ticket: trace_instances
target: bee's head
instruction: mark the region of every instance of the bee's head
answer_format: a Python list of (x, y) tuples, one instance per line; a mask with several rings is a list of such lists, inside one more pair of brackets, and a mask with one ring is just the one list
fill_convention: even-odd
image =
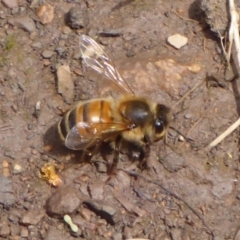
[(154, 132), (153, 141), (157, 141), (163, 138), (166, 133), (168, 127), (171, 119), (171, 109), (166, 106), (161, 104), (157, 104), (156, 107), (155, 113), (155, 117), (153, 123), (153, 128)]

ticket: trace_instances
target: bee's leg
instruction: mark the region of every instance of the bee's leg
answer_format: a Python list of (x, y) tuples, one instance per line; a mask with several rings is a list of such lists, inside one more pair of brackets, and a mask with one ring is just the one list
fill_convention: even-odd
[(116, 138), (115, 145), (113, 159), (113, 161), (110, 167), (109, 168), (108, 173), (109, 175), (113, 174), (117, 166), (119, 159), (120, 146), (121, 140), (122, 139), (121, 136), (119, 136)]
[(147, 160), (149, 156), (150, 152), (150, 146), (147, 142), (142, 148), (140, 151), (139, 159), (140, 163), (139, 164), (139, 168), (143, 170), (143, 169), (147, 168)]
[(82, 151), (81, 158), (81, 162), (90, 162), (93, 156), (99, 151), (99, 147), (100, 143), (98, 144), (95, 145), (95, 146), (87, 148)]
[(80, 161), (81, 163), (85, 162), (89, 162), (91, 160), (92, 156), (92, 154), (90, 150), (88, 149), (84, 149), (81, 154)]

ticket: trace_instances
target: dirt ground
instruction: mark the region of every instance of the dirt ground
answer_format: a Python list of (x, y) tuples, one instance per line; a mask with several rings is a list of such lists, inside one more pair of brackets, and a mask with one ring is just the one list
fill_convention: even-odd
[[(201, 1), (184, 0), (180, 1), (170, 0), (84, 0), (47, 1), (35, 0), (3, 0), (0, 4), (0, 200), (0, 239), (44, 239), (48, 240), (79, 239), (130, 239), (173, 240), (240, 239), (240, 224), (239, 157), (239, 130), (236, 130), (215, 147), (207, 150), (207, 145), (239, 118), (239, 80), (228, 81), (224, 79), (224, 59), (218, 36), (206, 22), (206, 17), (201, 7)], [(80, 63), (79, 38), (80, 34), (87, 34), (103, 46), (135, 93), (142, 95), (172, 108), (173, 116), (166, 140), (157, 142), (152, 146), (146, 169), (140, 170), (136, 162), (131, 162), (125, 154), (121, 154), (118, 170), (111, 177), (107, 173), (107, 167), (101, 156), (95, 155), (90, 163), (81, 163), (78, 151), (69, 150), (60, 143), (56, 131), (56, 124), (61, 118), (61, 110), (65, 111), (69, 109), (78, 101), (97, 97), (99, 76), (89, 76), (90, 72)], [(59, 187), (52, 186), (59, 178), (46, 181), (39, 172), (48, 162), (58, 173), (61, 183)], [(167, 43), (167, 38), (177, 33), (188, 38), (188, 43), (180, 49), (176, 49)], [(65, 92), (58, 94), (59, 81), (74, 83), (74, 91), (65, 86)], [(69, 215), (78, 229), (73, 231), (64, 220), (64, 215)], [(70, 68), (71, 76), (68, 71), (66, 79), (58, 74), (62, 65)], [(206, 83), (206, 75), (211, 80)]]

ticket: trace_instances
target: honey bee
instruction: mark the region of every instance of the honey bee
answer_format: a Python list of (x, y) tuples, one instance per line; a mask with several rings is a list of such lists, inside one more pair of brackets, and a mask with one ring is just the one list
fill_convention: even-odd
[(113, 151), (113, 162), (112, 166), (116, 166), (119, 159), (119, 153), (123, 148), (127, 148), (130, 152), (137, 151), (140, 162), (144, 163), (150, 150), (150, 145), (164, 137), (168, 128), (171, 117), (170, 108), (162, 104), (157, 103), (144, 97), (135, 95), (130, 87), (117, 70), (111, 60), (98, 43), (91, 38), (85, 35), (80, 35), (80, 49), (82, 56), (82, 61), (89, 67), (99, 73), (112, 83), (116, 85), (121, 95), (116, 99), (112, 97), (101, 98), (80, 102), (71, 110), (67, 112), (58, 124), (58, 131), (60, 138), (64, 141), (67, 148), (75, 150), (83, 150), (87, 151), (93, 147), (98, 147), (105, 143), (109, 143)]

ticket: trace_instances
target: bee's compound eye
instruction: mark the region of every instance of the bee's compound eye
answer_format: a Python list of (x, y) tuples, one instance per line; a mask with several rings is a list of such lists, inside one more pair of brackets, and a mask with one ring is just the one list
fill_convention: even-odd
[(155, 124), (155, 133), (159, 134), (160, 133), (164, 131), (164, 123), (163, 119), (158, 119), (160, 118), (156, 119)]

